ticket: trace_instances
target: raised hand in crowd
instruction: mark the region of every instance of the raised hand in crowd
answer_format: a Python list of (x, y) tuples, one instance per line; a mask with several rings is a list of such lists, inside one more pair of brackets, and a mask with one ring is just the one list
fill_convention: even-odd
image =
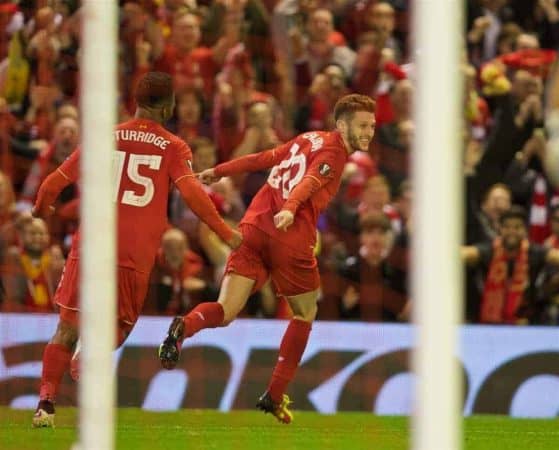
[(549, 22), (554, 23), (559, 22), (559, 11), (557, 8), (555, 0), (538, 0), (538, 6), (541, 8)]
[(492, 21), (491, 17), (487, 16), (483, 16), (476, 18), (471, 29), (468, 34), (468, 41), (473, 44), (477, 43), (481, 41), (484, 35), (486, 30), (491, 26)]
[(530, 119), (534, 121), (539, 121), (543, 119), (543, 107), (541, 95), (539, 93), (535, 93), (529, 95), (523, 100), (515, 117), (515, 124), (518, 128), (522, 128)]
[(144, 39), (143, 35), (140, 34), (137, 39), (135, 48), (136, 54), (136, 65), (141, 68), (150, 66), (150, 59), (152, 51), (152, 45), (148, 41)]

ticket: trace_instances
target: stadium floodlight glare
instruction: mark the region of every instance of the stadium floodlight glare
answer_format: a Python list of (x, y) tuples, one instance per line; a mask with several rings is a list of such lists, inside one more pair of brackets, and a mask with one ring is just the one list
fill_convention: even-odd
[(81, 123), (82, 145), (81, 172), (82, 187), (81, 202), (81, 331), (82, 352), (79, 391), (80, 450), (111, 450), (114, 446), (114, 409), (115, 385), (112, 361), (112, 353), (115, 343), (116, 294), (115, 285), (115, 207), (113, 201), (114, 181), (112, 175), (112, 161), (115, 154), (113, 132), (116, 118), (117, 2), (113, 0), (84, 0), (82, 10), (83, 35), (80, 74)]
[(414, 116), (416, 131), (413, 155), (413, 184), (414, 188), (412, 289), (414, 301), (414, 320), (417, 326), (417, 340), (413, 360), (416, 375), (414, 415), (412, 422), (412, 445), (414, 450), (458, 450), (461, 446), (458, 368), (455, 357), (458, 336), (457, 324), (462, 307), (461, 292), (462, 287), (459, 245), (461, 240), (462, 204), (461, 188), (462, 174), (461, 170), (463, 129), (461, 119), (463, 86), (461, 81), (462, 19), (464, 4), (462, 0), (419, 0), (413, 4), (413, 15), (417, 95), (414, 99)]

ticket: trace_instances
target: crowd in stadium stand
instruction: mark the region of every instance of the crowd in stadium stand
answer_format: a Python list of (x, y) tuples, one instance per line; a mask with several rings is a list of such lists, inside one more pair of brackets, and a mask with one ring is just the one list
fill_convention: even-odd
[[(265, 150), (304, 131), (333, 129), (332, 107), (339, 97), (352, 92), (369, 95), (377, 101), (377, 130), (369, 152), (353, 152), (346, 166), (339, 195), (319, 221), (317, 254), (322, 278), (319, 320), (405, 321), (410, 320), (409, 251), (413, 230), (410, 218), (414, 190), (409, 177), (414, 134), (412, 108), (415, 80), (410, 25), (410, 0), (215, 0), (124, 0), (119, 1), (118, 119), (125, 122), (134, 110), (133, 92), (137, 79), (151, 69), (172, 74), (177, 94), (176, 113), (167, 127), (191, 145), (196, 173), (228, 159)], [(544, 127), (544, 86), (557, 56), (559, 44), (559, 11), (556, 0), (467, 0), (462, 71), (464, 78), (463, 178), (464, 182), (465, 321), (473, 323), (559, 324), (559, 275), (550, 249), (559, 249), (559, 193), (546, 177), (542, 163), (547, 148)], [(73, 185), (62, 193), (54, 216), (46, 221), (32, 218), (30, 211), (40, 182), (75, 149), (80, 137), (79, 72), (81, 13), (79, 0), (0, 0), (0, 311), (54, 312), (53, 296), (79, 217), (79, 188)], [(182, 203), (179, 195), (171, 195), (168, 206), (170, 227), (163, 237), (145, 307), (144, 314), (183, 314), (201, 301), (214, 300), (230, 249)], [(220, 212), (232, 225), (239, 221), (254, 194), (266, 182), (267, 172), (222, 180), (206, 189)], [(242, 317), (289, 318), (288, 304), (267, 286), (251, 298)], [(504, 230), (503, 214), (520, 220), (512, 242)], [(444, 219), (445, 212), (430, 204), (431, 212)]]

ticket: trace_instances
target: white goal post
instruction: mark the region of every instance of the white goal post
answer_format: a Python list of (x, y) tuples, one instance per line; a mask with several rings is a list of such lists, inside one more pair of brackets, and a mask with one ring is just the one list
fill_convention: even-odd
[(115, 280), (115, 208), (113, 200), (114, 184), (112, 162), (114, 154), (114, 130), (116, 114), (117, 8), (117, 0), (84, 0), (82, 10), (82, 51), (80, 65), (81, 132), (82, 138), (81, 179), (82, 183), (81, 204), (81, 352), (81, 370), (79, 388), (79, 437), (81, 450), (114, 449), (114, 423), (115, 378), (113, 373), (112, 352), (115, 342), (116, 295)]
[(414, 303), (414, 320), (417, 327), (417, 340), (413, 360), (416, 376), (414, 414), (412, 422), (412, 445), (414, 450), (458, 450), (461, 446), (459, 371), (455, 357), (458, 337), (457, 328), (462, 307), (462, 282), (459, 246), (461, 240), (463, 199), (461, 194), (462, 172), (462, 99), (463, 85), (460, 77), (463, 32), (462, 21), (464, 5), (463, 0), (419, 0), (413, 3), (413, 20), (416, 87), (414, 110), (416, 129), (413, 163), (413, 185), (414, 195), (413, 230), (412, 295)]

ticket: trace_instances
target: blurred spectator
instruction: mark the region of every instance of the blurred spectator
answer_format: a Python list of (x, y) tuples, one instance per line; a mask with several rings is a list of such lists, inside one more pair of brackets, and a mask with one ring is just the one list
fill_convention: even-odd
[(406, 179), (399, 184), (393, 203), (385, 207), (384, 211), (390, 220), (393, 231), (399, 236), (402, 234), (407, 232), (407, 226), (411, 219), (413, 194), (411, 182)]
[(5, 311), (51, 312), (55, 310), (53, 299), (54, 292), (62, 273), (64, 265), (64, 258), (59, 246), (50, 246), (48, 229), (45, 222), (41, 219), (30, 219), (24, 226), (21, 237), (21, 247), (12, 247), (8, 250), (6, 260), (6, 269), (2, 276), (7, 295), (7, 300), (4, 306)]
[(371, 32), (374, 38), (377, 48), (387, 48), (392, 50), (396, 56), (396, 60), (399, 60), (402, 54), (400, 44), (394, 36), (395, 24), (395, 10), (391, 4), (387, 1), (371, 2), (365, 14), (365, 28), (364, 32)]
[(412, 120), (403, 120), (399, 122), (385, 125), (379, 129), (379, 146), (378, 163), (380, 172), (383, 173), (390, 185), (391, 192), (396, 193), (398, 188), (402, 182), (410, 176), (410, 168), (411, 154), (415, 130), (415, 126)]
[(16, 210), (15, 195), (9, 177), (0, 170), (0, 268), (2, 265), (6, 251), (9, 246), (16, 244)]
[(475, 0), (468, 2), (467, 26), (468, 28), (467, 39), (470, 61), (476, 66), (495, 57), (497, 53), (497, 40), (501, 31), (503, 24), (512, 19), (513, 12), (507, 5), (507, 0)]
[(397, 24), (397, 17), (395, 8), (391, 5), (398, 4), (399, 9), (406, 8), (405, 2), (393, 2), (372, 0), (356, 1), (343, 19), (342, 28), (344, 34), (353, 46), (357, 46), (360, 39), (365, 35), (369, 35), (376, 48), (380, 49), (384, 47), (390, 48), (396, 52), (399, 60), (402, 56), (402, 41), (397, 39), (395, 35), (395, 31)]
[(164, 314), (174, 315), (183, 314), (191, 309), (196, 304), (192, 298), (196, 293), (200, 293), (207, 287), (207, 283), (200, 276), (203, 269), (203, 259), (190, 249), (185, 234), (176, 228), (172, 228), (163, 233), (162, 240), (150, 278), (150, 285), (144, 310), (145, 313)]
[[(499, 233), (501, 215), (510, 209), (512, 200), (512, 195), (509, 187), (502, 183), (497, 183), (490, 187), (483, 197), (480, 207), (472, 206), (470, 216), (467, 220), (469, 225), (467, 229), (467, 243), (478, 242), (491, 241), (497, 237)], [(471, 202), (475, 201), (472, 198)]]
[(255, 102), (263, 102), (268, 104), (274, 120), (273, 129), (282, 142), (289, 134), (285, 125), (282, 114), (274, 97), (269, 94), (256, 90), (254, 86), (254, 71), (250, 63), (249, 55), (244, 45), (240, 44), (229, 50), (222, 72), (218, 75), (217, 84), (217, 92), (214, 100), (213, 123), (214, 136), (218, 145), (218, 163), (229, 159), (236, 148), (242, 141), (248, 126), (248, 110)]
[(290, 38), (294, 61), (295, 79), (299, 99), (310, 85), (312, 78), (324, 67), (329, 64), (338, 64), (349, 78), (353, 75), (356, 56), (355, 52), (345, 45), (336, 45), (332, 43), (330, 37), (333, 31), (333, 16), (331, 12), (325, 9), (316, 9), (310, 13), (306, 25), (306, 37), (300, 27), (294, 26), (290, 31)]
[(72, 117), (67, 116), (60, 119), (56, 125), (51, 142), (43, 149), (34, 163), (25, 182), (22, 193), (20, 207), (27, 210), (31, 208), (34, 199), (41, 182), (73, 152), (77, 146), (79, 141), (79, 125), (76, 119)]
[(353, 204), (359, 199), (369, 179), (375, 175), (379, 175), (376, 163), (367, 152), (359, 151), (354, 151), (349, 157), (344, 169), (342, 177), (342, 197), (344, 201)]
[(540, 130), (535, 132), (533, 137), (528, 140), (522, 150), (518, 152), (509, 166), (505, 175), (505, 181), (511, 188), (514, 203), (523, 205), (529, 212), (529, 236), (531, 241), (541, 245), (551, 232), (548, 211), (549, 207), (557, 203), (559, 199), (554, 188), (547, 178), (543, 169), (543, 163), (546, 158), (545, 154), (547, 148), (544, 133)]
[[(186, 234), (190, 247), (196, 252), (204, 256), (211, 267), (211, 279), (218, 283), (222, 276), (230, 250), (209, 227), (200, 221), (197, 217), (184, 203), (179, 197), (177, 193), (173, 193), (170, 205), (170, 219), (171, 223)], [(230, 178), (223, 178), (218, 182), (206, 188), (209, 196), (220, 213), (228, 223), (234, 224), (238, 222), (244, 214), (245, 208), (238, 191)], [(193, 167), (195, 171), (210, 163), (213, 158), (215, 162), (215, 156), (211, 153), (214, 148), (210, 141), (199, 138), (195, 141)]]
[(405, 286), (401, 285), (395, 274), (394, 269), (388, 264), (386, 259), (390, 251), (394, 239), (389, 219), (381, 212), (374, 212), (363, 216), (360, 221), (360, 247), (357, 255), (349, 257), (339, 264), (338, 273), (345, 282), (341, 290), (340, 309), (341, 317), (370, 321), (397, 320), (404, 307), (406, 300)]
[(217, 161), (216, 148), (212, 140), (203, 136), (197, 137), (189, 141), (193, 154), (193, 159), (192, 163), (194, 172), (198, 173), (215, 166)]
[(205, 99), (210, 100), (213, 93), (214, 79), (219, 67), (224, 61), (227, 50), (237, 43), (239, 39), (239, 30), (232, 29), (211, 48), (200, 46), (201, 38), (200, 19), (197, 15), (183, 10), (174, 17), (171, 36), (166, 45), (161, 56), (157, 58), (154, 65), (155, 69), (167, 72), (173, 75), (176, 90), (180, 91), (185, 88), (203, 91)]
[(207, 110), (206, 103), (203, 96), (199, 91), (192, 89), (186, 89), (176, 95), (176, 121), (175, 130), (177, 135), (187, 142), (190, 142), (200, 136), (208, 138), (212, 136), (211, 125), (206, 116)]
[(469, 124), (471, 134), (474, 139), (480, 141), (486, 138), (491, 119), (488, 105), (484, 98), (478, 94), (476, 87), (477, 79), (477, 74), (475, 68), (470, 65), (463, 67), (465, 87), (464, 101), (465, 105), (465, 116)]
[(331, 63), (322, 68), (314, 77), (308, 92), (307, 100), (298, 106), (295, 119), (295, 127), (300, 132), (312, 130), (327, 130), (334, 129), (333, 108), (338, 99), (349, 93), (347, 76), (343, 68), (339, 64)]
[(476, 189), (480, 192), (486, 191), (492, 184), (502, 181), (506, 171), (515, 155), (534, 134), (534, 130), (543, 127), (542, 82), (540, 78), (522, 70), (517, 70), (513, 77), (510, 92), (495, 96), (490, 99), (494, 121), (491, 131), (488, 136), (482, 158), (476, 168)]
[[(374, 175), (368, 179), (358, 199), (350, 204), (344, 196), (339, 194), (331, 204), (329, 211), (338, 227), (353, 234), (359, 232), (359, 221), (361, 217), (370, 213), (375, 212), (379, 213), (384, 212), (391, 199), (389, 186), (385, 177), (381, 175)], [(349, 238), (347, 235), (344, 240)]]
[(545, 247), (550, 248), (559, 249), (559, 205), (554, 205), (550, 210), (551, 234), (545, 241), (544, 244)]
[[(76, 119), (69, 115), (58, 120), (54, 131), (53, 138), (40, 153), (38, 158), (33, 164), (25, 181), (18, 203), (18, 210), (23, 211), (29, 211), (34, 200), (39, 187), (43, 180), (75, 150), (79, 141), (79, 127)], [(71, 185), (63, 190), (57, 201), (57, 213), (48, 218), (48, 226), (53, 243), (63, 246), (64, 251), (69, 249), (71, 237), (77, 227), (78, 205), (77, 201), (78, 193), (76, 185)]]
[(45, 6), (36, 11), (33, 31), (27, 46), (27, 55), (35, 67), (33, 80), (32, 81), (35, 85), (45, 87), (54, 87), (55, 78), (54, 74), (55, 70), (55, 65), (59, 56), (60, 46), (60, 42), (56, 33), (55, 13), (52, 8)]
[(213, 45), (221, 36), (238, 35), (237, 41), (244, 43), (251, 56), (252, 64), (255, 70), (255, 78), (258, 88), (277, 96), (279, 79), (276, 68), (278, 48), (274, 46), (274, 42), (272, 38), (271, 19), (270, 13), (273, 6), (267, 0), (235, 0), (233, 1), (220, 1), (210, 2), (208, 11), (206, 15), (203, 28), (204, 42), (208, 45)]
[(479, 243), (462, 248), (462, 258), (469, 266), (479, 266), (482, 270), (482, 297), (479, 313), (479, 321), (483, 323), (525, 324), (535, 322), (540, 315), (542, 307), (550, 299), (542, 298), (543, 279), (541, 275), (546, 265), (559, 266), (559, 251), (555, 249), (548, 249), (528, 241), (527, 217), (524, 209), (515, 205), (501, 215), (499, 235), (493, 241)]
[(259, 152), (276, 146), (281, 143), (273, 126), (273, 113), (268, 102), (257, 101), (250, 105), (247, 112), (247, 128), (244, 134), (242, 142), (235, 148), (232, 157), (237, 158), (246, 155)]
[(527, 31), (536, 34), (541, 42), (543, 48), (557, 48), (559, 35), (559, 13), (555, 0), (540, 0), (536, 1), (514, 0), (509, 0), (510, 6), (514, 13), (514, 21), (521, 27)]
[(173, 19), (182, 9), (192, 11), (196, 9), (196, 2), (192, 0), (166, 0), (157, 3), (161, 4), (157, 12), (157, 15), (162, 34), (165, 39), (170, 36)]

